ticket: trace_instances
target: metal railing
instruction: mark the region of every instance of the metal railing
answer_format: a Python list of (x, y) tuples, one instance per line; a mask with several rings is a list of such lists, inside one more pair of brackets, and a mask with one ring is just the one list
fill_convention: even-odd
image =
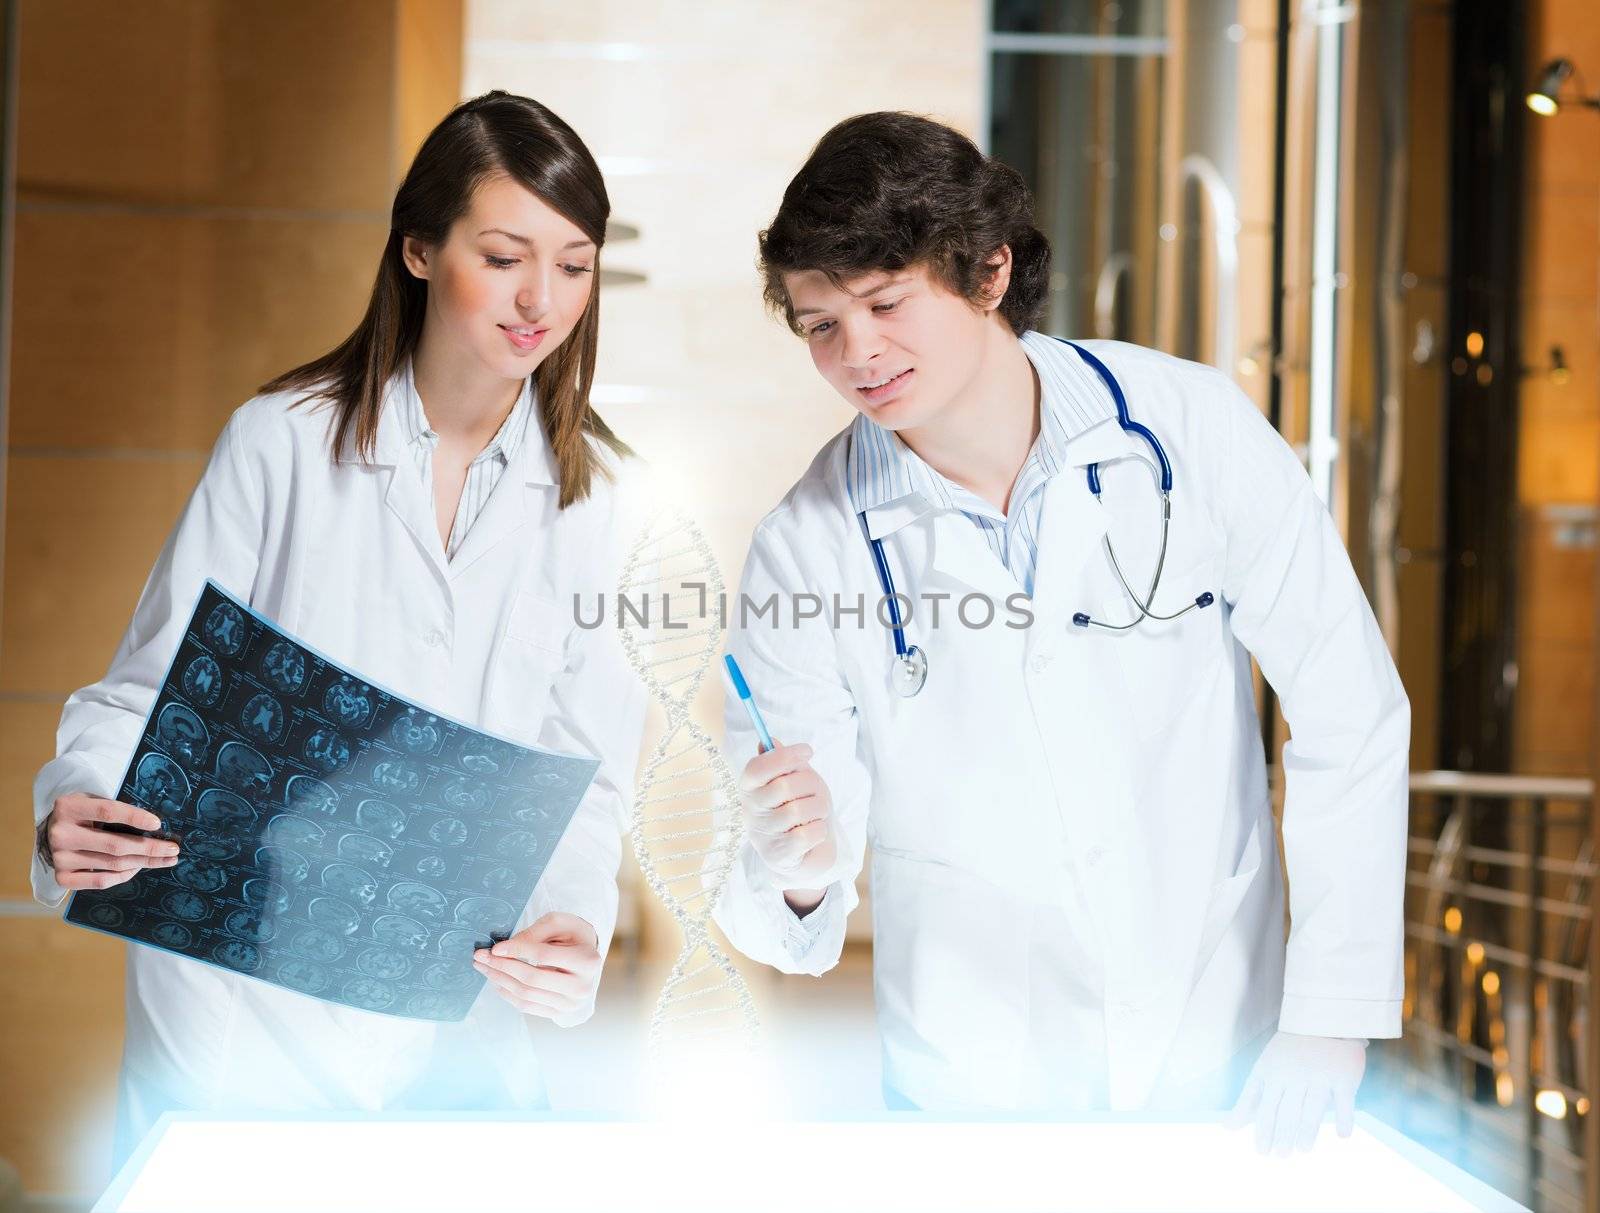
[(1425, 1121), (1430, 1113), (1478, 1173), (1503, 1186), (1515, 1186), (1531, 1208), (1581, 1212), (1587, 1172), (1598, 1162), (1585, 1156), (1585, 1121), (1592, 1111), (1585, 1029), (1593, 1005), (1587, 961), (1594, 876), (1592, 780), (1429, 772), (1412, 775), (1407, 876), (1404, 1036), (1378, 1050), (1403, 1094), (1404, 1116)]

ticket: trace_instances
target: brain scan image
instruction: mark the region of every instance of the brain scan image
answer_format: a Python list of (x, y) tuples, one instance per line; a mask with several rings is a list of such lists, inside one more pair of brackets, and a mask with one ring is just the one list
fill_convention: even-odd
[(271, 782), (272, 767), (260, 752), (242, 742), (230, 741), (223, 744), (218, 751), (216, 762), (216, 777), (226, 786), (247, 794), (258, 795), (266, 791)]
[(221, 697), (224, 689), (224, 680), (220, 666), (211, 656), (203, 654), (193, 658), (185, 668), (181, 678), (181, 686), (184, 693), (191, 702), (203, 707), (213, 706)]
[(415, 792), (421, 784), (421, 771), (412, 763), (398, 759), (383, 759), (374, 765), (371, 777), (373, 785), (384, 791), (399, 795), (408, 795)]
[(443, 962), (439, 962), (428, 967), (423, 974), (424, 983), (433, 990), (442, 991), (460, 990), (473, 984), (477, 974), (468, 966)]
[(338, 733), (330, 729), (319, 728), (311, 733), (307, 738), (302, 751), (305, 758), (323, 770), (330, 773), (339, 770), (349, 763), (351, 753), (349, 745)]
[(190, 708), (178, 703), (171, 703), (162, 709), (157, 721), (157, 734), (168, 753), (192, 768), (203, 764), (209, 744), (209, 734), (198, 716)]
[(397, 950), (382, 948), (371, 948), (361, 953), (356, 960), (356, 967), (366, 975), (385, 982), (395, 982), (405, 977), (412, 967), (410, 959)]
[(177, 863), (103, 890), (78, 890), (65, 919), (333, 1004), (422, 1019), (459, 1022), (485, 986), (470, 960), (474, 951), (508, 935), (598, 767), (596, 760), (491, 737), (422, 703), (413, 702), (310, 648), (207, 581), (179, 642), (114, 798), (150, 808), (181, 844)]
[(269, 820), (264, 836), (270, 842), (298, 849), (308, 853), (319, 853), (326, 842), (326, 830), (317, 823), (291, 813), (282, 813), (274, 816)]
[(243, 848), (243, 840), (239, 835), (217, 833), (203, 829), (195, 829), (185, 834), (182, 841), (182, 853), (191, 858), (219, 862), (237, 857)]
[(88, 913), (89, 920), (96, 925), (105, 928), (114, 928), (122, 925), (126, 917), (124, 912), (118, 905), (107, 903), (100, 903), (93, 906)]
[(488, 809), (492, 801), (492, 789), (490, 785), (478, 779), (459, 777), (446, 784), (441, 794), (441, 798), (446, 807), (457, 813), (481, 814)]
[(266, 845), (257, 849), (254, 858), (254, 866), (258, 872), (280, 884), (298, 884), (304, 882), (310, 874), (310, 864), (306, 857), (295, 850), (273, 845)]
[(396, 718), (389, 731), (390, 739), (396, 747), (409, 754), (424, 755), (433, 753), (439, 746), (441, 739), (440, 725), (436, 717), (413, 711), (409, 711)]
[(365, 728), (373, 713), (372, 688), (345, 676), (328, 688), (323, 700), (324, 711), (342, 726), (354, 729)]
[(448, 1017), (455, 1008), (456, 1000), (444, 994), (423, 992), (415, 994), (407, 1001), (406, 1008), (410, 1015), (426, 1019), (443, 1019)]
[(389, 907), (405, 915), (421, 918), (441, 918), (449, 907), (445, 896), (432, 887), (415, 882), (400, 881), (389, 888), (387, 898)]
[(472, 930), (452, 929), (446, 931), (440, 936), (437, 947), (438, 953), (442, 956), (459, 962), (464, 958), (470, 961), (471, 954), (479, 948), (489, 946), (487, 932)]
[(108, 900), (117, 901), (140, 900), (144, 895), (139, 878), (135, 877), (131, 880), (122, 882), (99, 891), (99, 897)]
[(290, 958), (282, 961), (278, 966), (276, 971), (279, 980), (288, 987), (303, 993), (315, 995), (326, 989), (331, 979), (328, 970), (319, 965), (306, 960)]
[(368, 799), (358, 803), (356, 817), (357, 825), (369, 834), (396, 840), (404, 831), (406, 824), (406, 815), (394, 805), (381, 800)]
[(397, 949), (417, 951), (425, 947), (429, 936), (429, 930), (416, 920), (397, 914), (383, 914), (373, 923), (372, 934), (374, 939)]
[(259, 949), (250, 943), (235, 939), (231, 939), (223, 942), (213, 949), (212, 954), (217, 961), (229, 968), (244, 972), (253, 972), (261, 966), (261, 955)]
[(170, 949), (178, 950), (187, 949), (193, 942), (193, 933), (189, 927), (177, 922), (165, 921), (156, 924), (151, 930), (150, 935), (155, 942)]
[(250, 910), (236, 909), (228, 914), (224, 921), (224, 928), (228, 933), (253, 944), (260, 944), (269, 941), (275, 937), (278, 931), (277, 924), (270, 919), (265, 919)]
[(495, 845), (494, 850), (497, 855), (508, 858), (524, 858), (537, 853), (541, 845), (540, 837), (530, 832), (518, 830), (505, 834)]
[(168, 757), (155, 753), (148, 753), (138, 761), (132, 792), (134, 802), (155, 810), (159, 816), (172, 817), (181, 813), (189, 798), (191, 789), (189, 781), (180, 768)]
[(498, 928), (504, 929), (515, 921), (516, 915), (512, 907), (501, 899), (485, 896), (473, 896), (462, 899), (455, 908), (453, 917), (457, 923), (478, 927), (486, 931)]
[(331, 896), (314, 897), (307, 906), (307, 917), (313, 924), (334, 935), (347, 936), (352, 935), (360, 928), (361, 916), (355, 908)]
[(198, 893), (210, 894), (218, 891), (226, 885), (228, 879), (226, 871), (217, 864), (206, 860), (180, 859), (172, 870), (173, 878), (180, 884)]
[(343, 988), (343, 992), (348, 1001), (357, 1006), (375, 1010), (386, 1009), (394, 1000), (394, 990), (384, 982), (367, 977), (356, 977), (348, 981)]
[(510, 765), (513, 753), (512, 748), (491, 738), (478, 736), (467, 739), (462, 746), (459, 758), (460, 767), (476, 775), (496, 774)]
[(301, 814), (318, 814), (331, 816), (337, 812), (341, 797), (329, 784), (318, 778), (302, 774), (290, 777), (286, 783), (284, 796), (286, 807)]
[(553, 806), (547, 805), (543, 799), (528, 799), (511, 812), (513, 819), (525, 825), (540, 826), (553, 822), (557, 817), (557, 813)]
[(266, 680), (280, 691), (292, 695), (297, 695), (305, 684), (307, 673), (306, 655), (290, 641), (278, 641), (269, 647), (263, 659), (261, 671)]
[(281, 916), (287, 912), (291, 903), (291, 895), (287, 889), (269, 879), (257, 877), (245, 881), (241, 893), (246, 904), (263, 916), (270, 917)]
[(438, 845), (446, 847), (458, 847), (466, 843), (471, 832), (465, 821), (458, 818), (448, 817), (437, 820), (429, 827), (428, 837)]
[(345, 945), (339, 937), (332, 932), (316, 927), (307, 927), (296, 933), (289, 943), (291, 950), (301, 956), (316, 961), (330, 964), (339, 960), (345, 950)]
[(283, 707), (275, 697), (264, 692), (257, 694), (248, 700), (240, 714), (239, 723), (241, 729), (256, 740), (269, 744), (277, 741), (282, 734), (286, 718)]
[(232, 656), (238, 653), (247, 638), (247, 630), (243, 613), (231, 603), (220, 603), (208, 615), (202, 629), (202, 635), (214, 652), (222, 656)]
[(353, 905), (362, 907), (372, 904), (378, 893), (378, 883), (370, 873), (350, 863), (338, 862), (326, 866), (321, 873), (320, 881), (323, 887)]
[(250, 803), (234, 794), (213, 787), (201, 793), (196, 808), (197, 816), (208, 829), (222, 833), (237, 833), (247, 830), (256, 820), (256, 812)]
[(519, 879), (518, 874), (512, 869), (502, 866), (496, 866), (486, 871), (479, 880), (480, 886), (487, 891), (493, 893), (501, 893), (508, 892), (516, 887)]
[(162, 899), (161, 904), (172, 917), (190, 922), (196, 922), (205, 918), (209, 911), (209, 901), (198, 894), (188, 890), (176, 890), (169, 893)]
[(393, 859), (394, 851), (392, 845), (367, 835), (351, 833), (342, 836), (338, 843), (337, 850), (338, 858), (356, 863), (367, 864), (377, 868), (387, 868)]

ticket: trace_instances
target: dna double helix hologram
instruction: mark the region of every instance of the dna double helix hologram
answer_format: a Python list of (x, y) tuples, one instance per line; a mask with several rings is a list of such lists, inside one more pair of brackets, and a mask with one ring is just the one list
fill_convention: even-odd
[(681, 926), (683, 946), (660, 992), (651, 1017), (648, 1045), (652, 1055), (734, 1037), (753, 1047), (759, 1032), (758, 1016), (747, 983), (709, 933), (711, 911), (722, 890), (743, 837), (737, 782), (716, 744), (691, 717), (691, 704), (722, 647), (723, 580), (715, 557), (697, 525), (678, 508), (659, 508), (638, 534), (624, 567), (616, 605), (619, 638), (628, 660), (665, 714), (665, 728), (637, 780), (630, 839), (646, 884)]

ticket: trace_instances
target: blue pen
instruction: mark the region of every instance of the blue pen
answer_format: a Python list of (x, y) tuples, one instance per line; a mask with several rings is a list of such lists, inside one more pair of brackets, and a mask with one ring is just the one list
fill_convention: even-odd
[(762, 717), (756, 705), (740, 668), (732, 654), (726, 654), (725, 663), (735, 689), (746, 710), (762, 744), (763, 752), (773, 750), (775, 746)]

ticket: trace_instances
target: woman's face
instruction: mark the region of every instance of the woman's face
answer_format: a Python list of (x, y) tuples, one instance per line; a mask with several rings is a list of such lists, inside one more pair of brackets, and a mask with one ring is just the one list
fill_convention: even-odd
[(451, 350), (461, 362), (474, 361), (500, 378), (522, 380), (568, 337), (585, 310), (592, 290), (598, 249), (579, 227), (509, 177), (498, 176), (485, 181), (475, 192), (469, 210), (454, 223), (442, 245), (430, 246), (408, 236), (404, 244), (405, 261), (413, 274), (429, 281), (426, 340), (433, 346)]

